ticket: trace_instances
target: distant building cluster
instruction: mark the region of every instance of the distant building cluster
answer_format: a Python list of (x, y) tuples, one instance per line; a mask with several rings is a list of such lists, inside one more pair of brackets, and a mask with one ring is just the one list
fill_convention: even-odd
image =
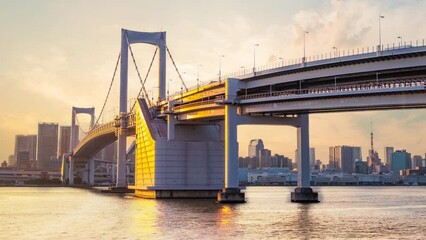
[[(71, 153), (71, 126), (60, 126), (56, 123), (38, 123), (38, 134), (24, 135), (16, 135), (15, 140), (14, 154), (9, 156), (8, 161), (4, 161), (0, 164), (2, 169), (26, 170), (51, 171), (58, 171), (61, 169), (62, 161), (62, 157)], [(114, 161), (116, 153), (116, 147), (114, 143), (105, 148), (95, 156), (95, 159), (110, 161)], [(75, 129), (75, 135), (78, 140), (79, 138), (79, 126), (77, 125)]]
[[(352, 184), (357, 185), (400, 184), (404, 183), (411, 184), (422, 184), (426, 185), (426, 156), (412, 155), (404, 149), (395, 151), (393, 147), (384, 147), (384, 159), (382, 160), (377, 152), (369, 150), (365, 161), (363, 161), (361, 147), (355, 146), (339, 145), (341, 146), (330, 146), (328, 163), (323, 164), (321, 160), (315, 158), (315, 148), (310, 148), (309, 155), (311, 171), (311, 179), (313, 185), (343, 185)], [(239, 174), (240, 181), (250, 184), (295, 184), (297, 181), (297, 166), (299, 155), (297, 149), (295, 152), (295, 162), (283, 155), (277, 154), (272, 155), (270, 150), (265, 148), (263, 141), (260, 139), (254, 139), (249, 142), (248, 151), (248, 157), (239, 157), (240, 176)]]
[(272, 157), (271, 150), (265, 148), (262, 139), (254, 139), (250, 141), (248, 149), (248, 157), (239, 157), (239, 167), (242, 168), (252, 168), (250, 169), (257, 168), (293, 168), (292, 160), (284, 155), (274, 154)]

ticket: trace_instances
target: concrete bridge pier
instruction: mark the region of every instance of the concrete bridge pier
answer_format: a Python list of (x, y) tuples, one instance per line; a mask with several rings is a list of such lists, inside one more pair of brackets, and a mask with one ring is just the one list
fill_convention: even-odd
[(220, 203), (245, 203), (245, 193), (241, 192), (239, 187), (238, 174), (238, 153), (237, 130), (238, 123), (237, 106), (232, 103), (234, 97), (237, 91), (238, 80), (232, 79), (228, 79), (225, 84), (226, 97), (225, 110), (225, 157), (225, 186), (223, 190), (218, 193), (217, 201)]
[(296, 189), (291, 194), (291, 202), (309, 203), (313, 203), (318, 202), (318, 193), (313, 191), (313, 190), (310, 186), (310, 173), (309, 150), (309, 114), (302, 114), (299, 116), (300, 120), (299, 124), (297, 127), (297, 144), (299, 157), (298, 168), (298, 185)]

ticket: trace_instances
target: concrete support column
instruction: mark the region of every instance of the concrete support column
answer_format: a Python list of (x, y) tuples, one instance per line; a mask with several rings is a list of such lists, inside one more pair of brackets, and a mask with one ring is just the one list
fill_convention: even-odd
[(70, 156), (69, 161), (69, 185), (74, 185), (74, 172), (75, 162), (72, 156), (71, 158)]
[(224, 137), (225, 135), (225, 187), (218, 195), (218, 202), (223, 203), (236, 203), (245, 202), (245, 194), (241, 192), (239, 188), (238, 177), (238, 153), (237, 130), (238, 123), (237, 106), (232, 104), (231, 104), (236, 96), (238, 84), (238, 80), (234, 79), (227, 79), (225, 86), (225, 99), (226, 103), (225, 108), (225, 120), (224, 122), (225, 126), (224, 131), (225, 129)]
[(299, 117), (299, 123), (297, 127), (297, 138), (298, 156), (299, 160), (298, 165), (298, 183), (297, 187), (294, 192), (291, 193), (291, 202), (301, 202), (305, 203), (318, 202), (318, 193), (314, 192), (310, 186), (310, 176), (309, 141), (309, 114), (301, 114)]
[(300, 125), (297, 129), (297, 145), (299, 158), (298, 167), (298, 188), (310, 188), (310, 173), (309, 150), (309, 117), (306, 113), (300, 116)]
[(237, 115), (236, 106), (226, 105), (225, 108), (225, 188), (239, 188), (238, 179), (238, 153), (237, 130)]
[(84, 168), (82, 172), (82, 183), (85, 184), (89, 184), (89, 161), (91, 160), (87, 160), (85, 164), (84, 163)]
[(93, 158), (89, 160), (89, 185), (93, 186), (94, 185), (95, 169), (95, 162)]

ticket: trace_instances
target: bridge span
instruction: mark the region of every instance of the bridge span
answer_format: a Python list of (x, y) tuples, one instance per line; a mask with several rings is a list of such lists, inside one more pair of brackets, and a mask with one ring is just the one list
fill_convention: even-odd
[[(137, 196), (152, 198), (185, 197), (218, 197), (219, 202), (245, 202), (245, 197), (238, 184), (238, 156), (237, 125), (248, 124), (288, 125), (297, 128), (297, 144), (300, 161), (298, 171), (298, 186), (290, 197), (294, 202), (318, 202), (318, 195), (310, 188), (309, 147), (309, 114), (348, 111), (426, 108), (426, 46), (409, 47), (307, 62), (273, 68), (221, 79), (171, 96), (165, 94), (165, 33), (140, 33), (122, 29), (122, 35), (120, 96), (120, 113), (115, 121), (94, 127), (82, 141), (74, 147), (70, 162), (70, 176), (73, 175), (72, 161), (88, 161), (95, 153), (118, 139), (117, 187), (134, 188)], [(147, 43), (156, 45), (160, 50), (159, 102), (150, 105), (142, 98), (137, 100), (133, 112), (127, 113), (127, 53), (131, 43)], [(125, 169), (126, 154), (126, 136), (136, 136), (135, 157), (135, 186), (127, 186)]]

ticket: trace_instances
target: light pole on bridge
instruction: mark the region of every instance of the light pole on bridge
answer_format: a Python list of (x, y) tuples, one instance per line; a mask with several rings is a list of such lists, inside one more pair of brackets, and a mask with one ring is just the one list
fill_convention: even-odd
[(279, 60), (281, 60), (281, 67), (285, 66), (284, 65), (284, 59), (281, 57), (279, 57)]
[(402, 40), (402, 37), (400, 36), (399, 36), (396, 38), (400, 39), (400, 46), (401, 48), (403, 44)]
[(379, 42), (378, 51), (382, 51), (381, 36), (381, 19), (385, 17), (383, 15), (379, 15), (379, 20), (378, 18), (379, 22), (378, 20), (379, 28)]
[(335, 49), (334, 56), (335, 58), (337, 55), (337, 51), (338, 51), (336, 46), (333, 46), (334, 51)]
[(254, 46), (253, 50), (254, 48), (254, 59), (253, 72), (254, 76), (256, 72), (256, 50), (255, 52), (256, 46), (259, 46), (259, 44), (255, 43)]
[(199, 88), (199, 79), (200, 67), (204, 66), (202, 65), (198, 65), (197, 68), (197, 92)]
[(219, 55), (219, 75), (218, 73), (219, 77), (219, 83), (221, 83), (221, 59), (225, 57), (225, 55)]
[(303, 38), (303, 57), (302, 62), (305, 63), (306, 61), (306, 34), (310, 33), (308, 31), (304, 31)]

